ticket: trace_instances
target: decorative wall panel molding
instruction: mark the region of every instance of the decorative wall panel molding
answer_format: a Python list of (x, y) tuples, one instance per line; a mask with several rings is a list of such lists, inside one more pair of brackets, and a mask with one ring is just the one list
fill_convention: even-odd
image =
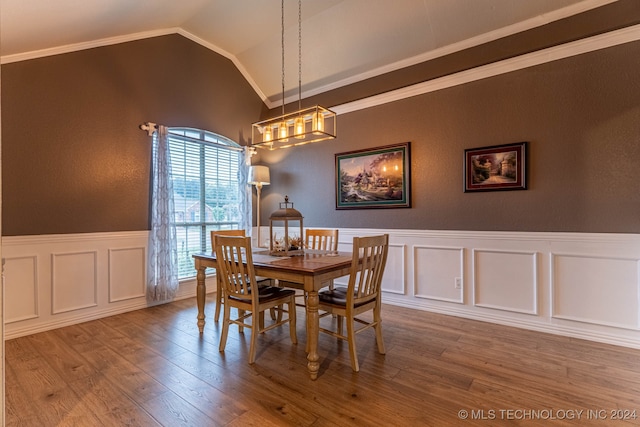
[(146, 256), (146, 252), (145, 247), (109, 249), (109, 303), (143, 297), (145, 296)]
[(596, 256), (585, 254), (569, 254), (551, 253), (551, 278), (552, 314), (554, 318), (636, 330), (640, 329), (639, 313), (640, 285), (640, 259), (634, 258), (603, 256)]
[(460, 304), (464, 303), (464, 248), (420, 245), (413, 245), (414, 282), (414, 293), (416, 298), (423, 298), (451, 302)]
[(473, 249), (473, 302), (475, 306), (538, 315), (537, 299), (538, 289), (538, 268), (537, 253), (533, 252), (509, 251), (478, 249)]
[(51, 256), (52, 272), (51, 287), (52, 301), (51, 309), (52, 315), (97, 306), (97, 251), (88, 251), (75, 253), (53, 253)]
[(38, 292), (38, 258), (35, 254), (31, 256), (26, 256), (8, 257), (4, 258), (4, 264), (5, 298), (10, 297), (10, 303), (5, 302), (4, 319), (5, 324), (22, 321), (39, 317)]

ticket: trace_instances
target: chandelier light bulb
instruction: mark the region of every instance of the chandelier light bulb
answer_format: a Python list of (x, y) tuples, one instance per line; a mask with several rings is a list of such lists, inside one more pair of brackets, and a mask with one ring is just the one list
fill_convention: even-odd
[(294, 126), (294, 134), (296, 138), (300, 139), (304, 139), (305, 127), (304, 119), (301, 115), (295, 119)]
[(324, 117), (322, 113), (316, 112), (315, 112), (312, 117), (312, 131), (316, 134), (324, 132)]
[(286, 121), (281, 121), (278, 127), (278, 138), (281, 140), (287, 140), (288, 138), (288, 127)]
[(273, 140), (273, 136), (272, 129), (270, 125), (264, 127), (263, 140), (263, 142), (270, 142)]

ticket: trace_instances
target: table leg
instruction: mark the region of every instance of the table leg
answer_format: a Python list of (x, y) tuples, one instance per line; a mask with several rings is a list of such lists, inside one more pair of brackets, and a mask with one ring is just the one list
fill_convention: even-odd
[(204, 329), (205, 321), (205, 316), (204, 312), (205, 304), (206, 291), (205, 276), (205, 271), (206, 267), (202, 266), (196, 265), (197, 273), (197, 277), (196, 294), (198, 312), (197, 319), (197, 323), (200, 333), (202, 334)]
[(311, 379), (313, 380), (317, 379), (319, 368), (318, 342), (319, 332), (319, 323), (318, 306), (319, 300), (317, 291), (309, 291), (307, 298), (307, 323), (308, 367)]

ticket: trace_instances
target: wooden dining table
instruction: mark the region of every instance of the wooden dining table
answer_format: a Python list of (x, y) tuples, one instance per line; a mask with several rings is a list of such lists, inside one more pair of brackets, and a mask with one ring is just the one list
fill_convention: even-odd
[[(332, 280), (349, 274), (352, 258), (351, 253), (345, 252), (319, 251), (307, 251), (300, 255), (282, 257), (278, 256), (271, 256), (264, 248), (254, 249), (252, 254), (254, 267), (256, 275), (288, 282), (288, 287), (304, 290), (306, 295), (306, 307), (307, 355), (309, 375), (313, 381), (317, 378), (319, 368), (318, 341), (319, 334), (318, 291)], [(215, 253), (197, 253), (193, 255), (197, 275), (197, 305), (198, 309), (197, 322), (200, 333), (204, 332), (205, 320), (204, 312), (206, 289), (206, 268), (217, 268)]]

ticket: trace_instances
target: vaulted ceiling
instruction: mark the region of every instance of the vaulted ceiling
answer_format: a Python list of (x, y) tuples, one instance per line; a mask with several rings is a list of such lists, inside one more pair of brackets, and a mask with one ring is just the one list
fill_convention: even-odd
[[(302, 0), (302, 65), (301, 70), (303, 97), (312, 95), (517, 33), (611, 3), (616, 0)], [(4, 63), (170, 33), (179, 33), (231, 59), (269, 106), (282, 102), (282, 76), (281, 1), (274, 0), (0, 0), (0, 54)], [(297, 92), (299, 72), (298, 53), (298, 1), (285, 0), (285, 87), (287, 94)]]

